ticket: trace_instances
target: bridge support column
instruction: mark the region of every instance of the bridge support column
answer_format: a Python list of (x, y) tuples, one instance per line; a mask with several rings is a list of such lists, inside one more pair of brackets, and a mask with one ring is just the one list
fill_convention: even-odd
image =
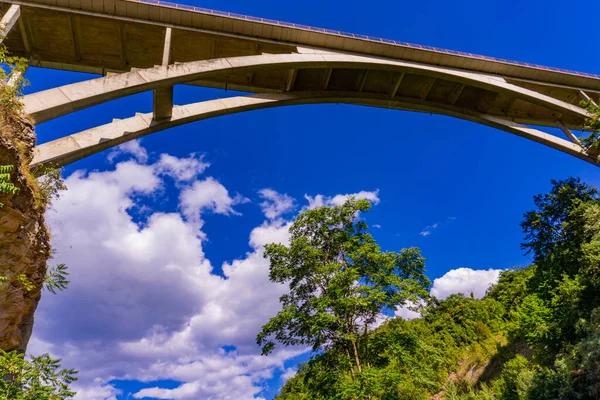
[(596, 103), (584, 92), (580, 90), (578, 93), (580, 98), (584, 101), (591, 104), (591, 105), (596, 106)]
[(566, 135), (568, 139), (572, 141), (572, 142), (581, 146), (582, 145), (581, 143), (575, 134), (560, 121), (556, 120), (555, 122), (562, 132)]
[(7, 12), (2, 18), (0, 22), (0, 30), (1, 28), (0, 37), (0, 44), (3, 40), (5, 36), (6, 37), (15, 24), (19, 19), (20, 15), (20, 5), (12, 5)]
[(405, 73), (401, 73), (398, 77), (394, 86), (390, 94), (390, 97), (393, 99), (396, 95), (400, 86), (401, 83), (405, 75)]
[[(154, 90), (153, 99), (153, 120), (159, 120), (169, 119), (172, 117), (173, 99), (173, 86), (170, 86)], [(169, 65), (171, 60), (171, 45), (172, 29), (167, 26), (165, 33), (165, 37), (162, 62), (162, 65)]]
[(289, 70), (286, 85), (286, 91), (288, 91), (288, 92), (293, 89), (297, 76), (297, 69), (291, 69), (293, 70)]

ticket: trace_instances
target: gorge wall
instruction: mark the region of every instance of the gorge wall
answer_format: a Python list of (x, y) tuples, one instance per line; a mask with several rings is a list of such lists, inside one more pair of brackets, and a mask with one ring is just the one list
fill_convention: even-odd
[(44, 221), (46, 204), (41, 198), (35, 180), (29, 172), (29, 164), (32, 160), (36, 137), (33, 126), (23, 117), (4, 114), (0, 121), (0, 165), (15, 165), (11, 175), (12, 183), (20, 190), (15, 194), (0, 194), (0, 203), (5, 204), (0, 209), (0, 277), (5, 277), (6, 281), (0, 284), (0, 349), (5, 351), (18, 350), (25, 351), (33, 327), (34, 313), (40, 298), (48, 260), (50, 256), (49, 233)]

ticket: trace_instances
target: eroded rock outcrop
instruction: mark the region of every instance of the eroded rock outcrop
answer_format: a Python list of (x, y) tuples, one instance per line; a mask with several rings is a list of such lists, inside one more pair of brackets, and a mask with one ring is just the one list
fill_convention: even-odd
[(15, 195), (0, 194), (0, 202), (5, 204), (0, 209), (0, 276), (6, 277), (7, 281), (0, 284), (0, 349), (7, 351), (19, 349), (24, 351), (30, 337), (33, 326), (33, 315), (39, 301), (48, 259), (50, 255), (49, 234), (44, 221), (45, 203), (40, 199), (35, 181), (29, 173), (28, 166), (32, 158), (36, 139), (33, 126), (24, 118), (16, 117), (4, 117), (0, 123), (0, 165), (15, 165), (11, 175), (13, 184), (20, 189)]

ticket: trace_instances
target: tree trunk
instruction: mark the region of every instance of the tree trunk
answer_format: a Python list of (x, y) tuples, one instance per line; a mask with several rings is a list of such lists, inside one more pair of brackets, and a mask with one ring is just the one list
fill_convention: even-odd
[(356, 379), (355, 378), (355, 375), (354, 368), (351, 361), (350, 360), (351, 357), (347, 346), (345, 345), (344, 344), (344, 349), (349, 359), (349, 363), (351, 374), (352, 380)]
[(357, 369), (360, 372), (362, 372), (361, 363), (360, 365), (360, 360), (356, 343), (353, 339), (352, 341), (353, 351), (354, 353), (355, 361)]

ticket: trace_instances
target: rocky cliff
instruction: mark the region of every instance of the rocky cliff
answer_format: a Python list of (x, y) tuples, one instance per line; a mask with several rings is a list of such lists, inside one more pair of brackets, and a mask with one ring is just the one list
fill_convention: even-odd
[(28, 166), (32, 158), (36, 138), (33, 126), (24, 118), (3, 115), (0, 121), (0, 165), (14, 165), (11, 178), (13, 184), (20, 189), (15, 195), (0, 194), (0, 202), (5, 204), (0, 210), (0, 277), (6, 277), (6, 282), (0, 284), (0, 349), (7, 351), (18, 349), (24, 351), (29, 340), (33, 326), (34, 312), (40, 299), (48, 259), (50, 255), (49, 234), (44, 222), (45, 203), (40, 199), (36, 183), (29, 171)]

